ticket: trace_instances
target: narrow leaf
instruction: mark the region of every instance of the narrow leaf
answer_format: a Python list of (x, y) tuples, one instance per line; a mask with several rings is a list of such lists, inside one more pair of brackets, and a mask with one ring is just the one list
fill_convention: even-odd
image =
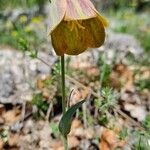
[(66, 137), (67, 135), (68, 134), (69, 134), (71, 127), (72, 118), (78, 108), (82, 106), (81, 105), (86, 101), (84, 100), (81, 101), (74, 105), (69, 108), (68, 110), (62, 117), (59, 124), (59, 131), (60, 131), (62, 135)]

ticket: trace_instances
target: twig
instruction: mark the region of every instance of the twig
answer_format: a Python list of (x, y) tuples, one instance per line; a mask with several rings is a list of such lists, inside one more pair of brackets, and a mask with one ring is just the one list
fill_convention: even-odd
[(44, 63), (46, 65), (51, 68), (50, 64), (49, 64), (44, 60), (39, 57), (37, 57), (37, 59)]
[[(82, 107), (83, 111), (83, 117), (84, 127), (87, 128), (87, 103), (83, 103)], [(91, 92), (90, 92), (87, 97), (86, 100), (88, 102), (91, 96)]]
[(67, 109), (70, 108), (70, 101), (71, 101), (74, 90), (73, 88), (70, 93), (69, 98), (67, 102)]
[(49, 105), (49, 107), (47, 111), (46, 118), (47, 122), (49, 120), (50, 114), (52, 110), (53, 105), (52, 100)]

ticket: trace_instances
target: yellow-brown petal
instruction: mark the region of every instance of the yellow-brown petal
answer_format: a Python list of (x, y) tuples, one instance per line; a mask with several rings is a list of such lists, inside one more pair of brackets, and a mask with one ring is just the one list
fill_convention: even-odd
[(102, 22), (99, 18), (98, 16), (96, 17), (85, 20), (79, 21), (65, 21), (63, 20), (51, 34), (52, 44), (55, 50), (57, 55), (61, 55), (65, 54), (72, 55), (77, 55), (83, 52), (88, 48), (93, 47), (99, 47), (104, 43), (105, 35), (104, 27)]
[(60, 56), (64, 54), (76, 55), (83, 51), (87, 48), (86, 44), (84, 42), (84, 37), (83, 39), (84, 31), (84, 30), (78, 27), (75, 21), (62, 21), (57, 27), (51, 34), (51, 36), (52, 44), (57, 55), (61, 55)]

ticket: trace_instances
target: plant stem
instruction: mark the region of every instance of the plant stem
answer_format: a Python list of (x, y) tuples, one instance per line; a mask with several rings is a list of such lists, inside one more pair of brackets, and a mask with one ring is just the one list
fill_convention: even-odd
[[(65, 56), (63, 56), (65, 55), (61, 56), (61, 78), (62, 86), (61, 84), (62, 90), (62, 106), (63, 116), (65, 114), (66, 110), (66, 100), (65, 95), (66, 97), (65, 90)], [(67, 136), (65, 137), (63, 137), (64, 142), (64, 146), (65, 150), (68, 150), (68, 145)]]
[(62, 92), (62, 106), (63, 116), (65, 114), (66, 110), (66, 106), (65, 93), (65, 63), (64, 56), (65, 55), (61, 56), (61, 80), (62, 84), (61, 82), (62, 86), (61, 84)]

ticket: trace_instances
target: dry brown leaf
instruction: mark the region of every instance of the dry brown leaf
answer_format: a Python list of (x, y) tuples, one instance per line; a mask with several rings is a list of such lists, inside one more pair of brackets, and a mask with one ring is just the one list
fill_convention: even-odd
[(2, 150), (4, 145), (4, 141), (3, 143), (2, 139), (0, 139), (0, 150)]
[(111, 77), (110, 77), (113, 84), (118, 87), (119, 85), (119, 88), (122, 84), (124, 89), (124, 90), (131, 91), (135, 90), (134, 89), (133, 83), (134, 79), (133, 77), (133, 73), (129, 68), (129, 67), (124, 64), (117, 64), (114, 68), (113, 73), (112, 71)]
[(99, 150), (111, 150), (107, 142), (103, 140), (102, 140), (99, 145)]
[(50, 96), (50, 93), (48, 89), (44, 88), (42, 93), (44, 98), (48, 100)]
[(5, 106), (2, 104), (0, 104), (0, 116), (4, 113), (5, 109)]
[(10, 134), (8, 141), (9, 146), (12, 147), (17, 146), (18, 145), (19, 135), (17, 134)]
[(63, 145), (62, 141), (58, 140), (53, 140), (51, 141), (50, 142), (50, 149), (59, 150), (65, 150), (63, 149)]
[(40, 90), (44, 88), (44, 84), (43, 80), (39, 79), (37, 81), (37, 88)]
[(101, 140), (100, 147), (104, 149), (101, 150), (105, 149), (104, 150), (106, 149), (107, 150), (112, 150), (116, 147), (117, 139), (116, 135), (113, 131), (108, 129), (104, 129), (103, 133), (102, 134)]
[(106, 141), (110, 147), (114, 148), (115, 146), (116, 148), (117, 138), (117, 137), (114, 131), (108, 129), (104, 129), (104, 130), (102, 134), (102, 140)]
[(93, 76), (91, 77), (95, 76), (98, 76), (100, 72), (99, 73), (99, 68), (95, 67), (89, 67), (91, 68), (87, 68), (86, 71), (86, 72), (88, 76)]
[(78, 89), (74, 90), (72, 97), (73, 101), (73, 104), (70, 105), (72, 105), (82, 100), (83, 99), (87, 99), (85, 98), (89, 95), (89, 91), (91, 91), (87, 88), (88, 89)]
[(14, 123), (20, 119), (21, 112), (19, 108), (17, 107), (4, 113), (2, 116), (4, 119), (7, 125), (8, 124)]
[(76, 148), (80, 143), (80, 141), (74, 136), (69, 136), (68, 139), (68, 143), (70, 150), (72, 148)]
[(85, 129), (84, 133), (85, 131), (85, 135), (86, 139), (93, 139), (95, 134), (93, 128), (92, 128), (88, 127), (90, 128)]
[[(122, 148), (126, 143), (126, 141), (124, 140), (119, 141), (119, 140), (116, 133), (113, 131), (109, 129), (107, 129), (105, 128), (102, 133), (101, 140), (99, 146), (100, 150), (116, 150), (114, 149), (118, 147)], [(117, 131), (118, 133), (118, 130)]]
[(76, 119), (75, 118), (72, 122), (71, 129), (75, 129), (83, 126), (80, 120)]

